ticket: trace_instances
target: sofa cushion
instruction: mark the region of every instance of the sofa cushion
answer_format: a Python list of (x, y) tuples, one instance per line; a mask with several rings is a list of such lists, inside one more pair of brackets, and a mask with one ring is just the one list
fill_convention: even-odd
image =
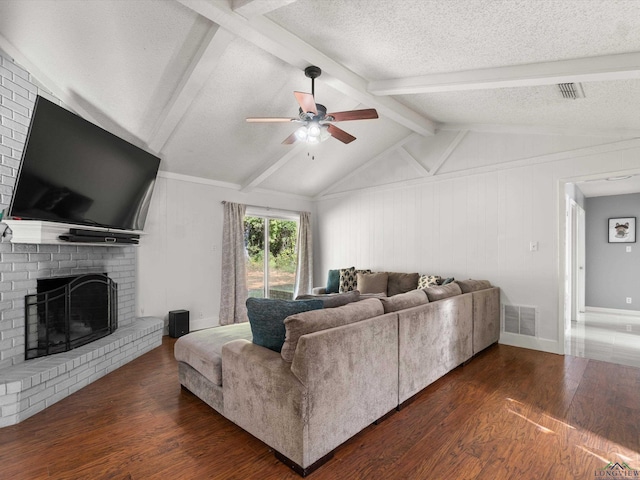
[(417, 290), (415, 289), (408, 292), (398, 294), (391, 297), (380, 299), (383, 305), (384, 313), (389, 313), (417, 306), (428, 303), (429, 300), (424, 290)]
[(430, 302), (432, 302), (453, 296), (462, 294), (462, 290), (458, 284), (454, 282), (447, 285), (441, 286), (435, 286), (429, 287), (424, 290)]
[(311, 310), (322, 309), (324, 305), (322, 301), (318, 300), (295, 300), (291, 301), (265, 298), (248, 298), (246, 302), (248, 316), (253, 336), (253, 343), (257, 344), (275, 351), (280, 352), (285, 339), (285, 331), (284, 320), (290, 315)]
[(361, 292), (360, 296), (360, 300), (363, 300), (369, 298), (376, 298), (378, 299), (385, 298), (387, 297), (386, 293), (372, 293), (362, 294)]
[(362, 294), (374, 294), (383, 293), (386, 295), (387, 291), (388, 275), (385, 271), (380, 273), (356, 273), (357, 283), (357, 290)]
[(487, 280), (477, 280), (470, 279), (466, 280), (461, 280), (457, 281), (457, 282), (461, 289), (462, 293), (468, 293), (480, 290), (491, 288), (491, 283)]
[(324, 293), (330, 294), (335, 293), (339, 293), (340, 279), (340, 269), (333, 269), (329, 270), (326, 288), (326, 292)]
[(356, 302), (360, 300), (360, 293), (357, 289), (349, 292), (320, 295), (307, 294), (296, 297), (296, 300), (305, 300), (316, 299), (322, 301), (324, 305), (324, 308), (335, 308), (352, 302)]
[(378, 299), (371, 298), (334, 308), (305, 312), (288, 316), (285, 321), (286, 337), (281, 353), (283, 359), (288, 362), (292, 362), (294, 357), (295, 351), (300, 337), (306, 334), (356, 322), (384, 314), (384, 310), (381, 301)]
[(419, 279), (419, 280), (417, 288), (420, 289), (428, 288), (434, 286), (438, 285), (438, 283), (441, 279), (441, 277), (440, 276), (432, 275), (421, 275)]
[(387, 296), (391, 297), (392, 296), (403, 293), (408, 292), (417, 288), (420, 276), (418, 273), (410, 273), (388, 272)]
[(222, 372), (221, 351), (223, 345), (233, 340), (242, 339), (251, 340), (252, 334), (249, 322), (240, 323), (209, 328), (192, 332), (179, 338), (174, 344), (174, 356), (177, 361), (186, 363), (216, 385), (222, 386)]

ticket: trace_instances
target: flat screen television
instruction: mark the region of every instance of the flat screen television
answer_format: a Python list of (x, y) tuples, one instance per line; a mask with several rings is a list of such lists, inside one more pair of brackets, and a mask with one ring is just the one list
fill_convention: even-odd
[(160, 162), (159, 158), (95, 125), (39, 95), (36, 100), (17, 179), (7, 216), (11, 218), (57, 222), (125, 230), (139, 231), (143, 229)]

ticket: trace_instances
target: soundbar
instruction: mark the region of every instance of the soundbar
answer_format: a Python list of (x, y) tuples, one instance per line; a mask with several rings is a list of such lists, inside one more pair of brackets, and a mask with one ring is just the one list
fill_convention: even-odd
[(139, 244), (139, 238), (124, 238), (113, 236), (107, 236), (85, 235), (63, 234), (64, 235), (59, 235), (59, 239), (64, 241), (78, 243), (92, 243), (125, 244)]
[(106, 231), (92, 230), (72, 228), (69, 231), (71, 235), (87, 236), (96, 237), (103, 237), (101, 238), (110, 237), (126, 239), (139, 239), (141, 235), (132, 233), (124, 232), (116, 232)]

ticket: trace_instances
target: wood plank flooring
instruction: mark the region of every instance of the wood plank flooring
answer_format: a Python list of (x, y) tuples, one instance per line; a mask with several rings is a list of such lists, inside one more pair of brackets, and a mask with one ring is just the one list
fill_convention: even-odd
[[(308, 477), (315, 480), (336, 479), (550, 479), (594, 479), (609, 462), (621, 462), (640, 470), (640, 369), (580, 358), (550, 354), (500, 345), (494, 346), (424, 390), (410, 404), (378, 425), (372, 425), (337, 449), (334, 458)], [(174, 338), (164, 337), (163, 345), (16, 426), (0, 429), (0, 479), (88, 479), (300, 479), (276, 459), (268, 447), (221, 416), (179, 385), (173, 353)]]

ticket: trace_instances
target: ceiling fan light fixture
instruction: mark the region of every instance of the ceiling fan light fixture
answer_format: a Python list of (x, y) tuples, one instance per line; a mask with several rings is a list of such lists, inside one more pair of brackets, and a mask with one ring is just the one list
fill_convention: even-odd
[(378, 119), (377, 111), (373, 108), (329, 113), (324, 105), (315, 102), (315, 79), (321, 75), (321, 69), (315, 66), (310, 66), (305, 69), (305, 75), (312, 80), (311, 94), (294, 90), (294, 95), (299, 105), (298, 118), (278, 117), (249, 117), (245, 120), (250, 123), (265, 122), (291, 122), (302, 123), (302, 126), (288, 136), (281, 144), (290, 145), (298, 141), (314, 144), (320, 143), (332, 137), (345, 144), (357, 140), (354, 136), (335, 126), (331, 122), (372, 119)]
[(321, 126), (320, 135), (320, 141), (322, 142), (326, 140), (331, 137), (331, 135), (328, 130), (329, 129), (329, 125), (323, 125)]
[(307, 141), (308, 137), (308, 133), (307, 128), (306, 126), (302, 126), (296, 130), (295, 135), (298, 141)]
[(322, 125), (316, 122), (311, 122), (302, 126), (295, 131), (295, 136), (298, 141), (302, 141), (311, 144), (317, 144), (331, 137), (331, 135), (328, 131), (328, 125)]
[(321, 132), (321, 130), (319, 124), (313, 122), (309, 124), (307, 132), (309, 137), (319, 137)]

